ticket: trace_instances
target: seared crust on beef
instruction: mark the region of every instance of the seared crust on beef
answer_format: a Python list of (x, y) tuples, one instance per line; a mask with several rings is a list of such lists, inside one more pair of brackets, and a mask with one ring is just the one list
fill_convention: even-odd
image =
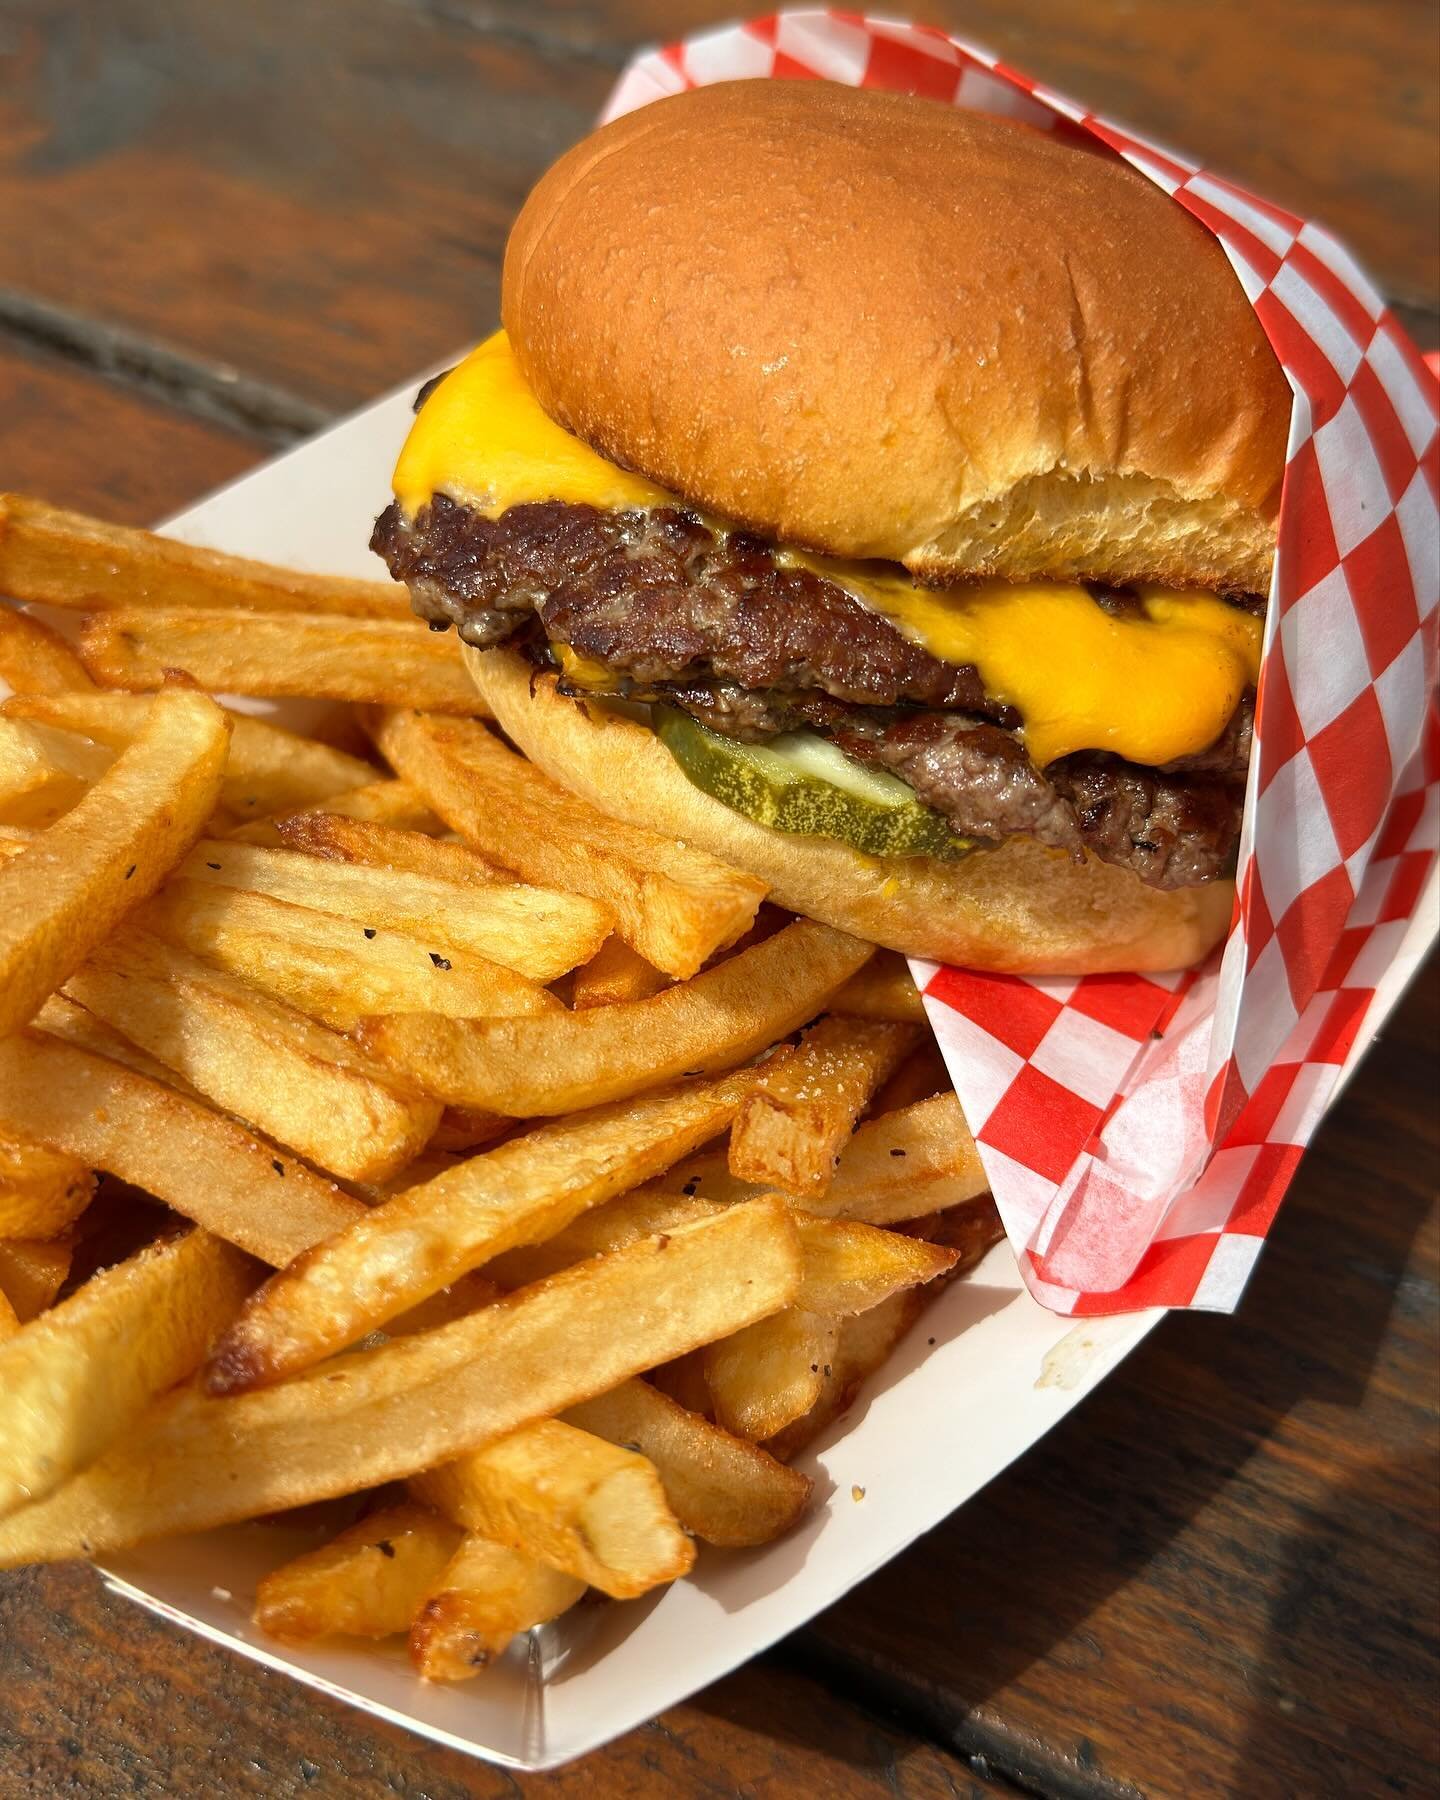
[[(785, 567), (769, 544), (740, 532), (719, 537), (692, 514), (675, 509), (612, 513), (554, 501), (515, 506), (495, 520), (438, 495), (411, 522), (393, 505), (378, 519), (371, 545), (410, 588), (417, 612), (438, 626), (454, 623), (465, 641), (483, 648), (535, 632), (603, 666), (616, 693), (673, 701), (714, 730), (753, 743), (802, 726), (818, 730), (858, 760), (886, 768), (905, 781), (962, 835), (997, 841), (1022, 833), (1077, 856), (1086, 848), (1161, 888), (1197, 884), (1226, 872), (1238, 836), (1253, 718), (1248, 695), (1214, 746), (1159, 769), (1146, 769), (1100, 753), (1073, 754), (1040, 771), (1015, 733), (1019, 715), (986, 695), (975, 668), (942, 663), (840, 587), (807, 570)], [(1137, 604), (1127, 592), (1097, 590), (1096, 603), (1121, 615)], [(531, 642), (537, 660), (550, 662), (547, 644)]]

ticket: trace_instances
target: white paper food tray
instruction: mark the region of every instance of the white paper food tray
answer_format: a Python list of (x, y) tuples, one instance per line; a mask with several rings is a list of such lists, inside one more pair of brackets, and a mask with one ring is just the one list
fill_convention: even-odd
[[(965, 1501), (1050, 1429), (1143, 1339), (1164, 1314), (1154, 1311), (1076, 1324), (1042, 1309), (1022, 1288), (1009, 1247), (1001, 1242), (968, 1278), (947, 1288), (853, 1409), (797, 1463), (817, 1482), (812, 1510), (794, 1533), (765, 1549), (737, 1553), (703, 1549), (693, 1577), (638, 1602), (586, 1604), (516, 1647), (502, 1663), (465, 1685), (428, 1685), (416, 1679), (400, 1649), (337, 1646), (300, 1654), (265, 1640), (249, 1622), (255, 1584), (262, 1574), (323, 1536), (315, 1528), (251, 1525), (151, 1545), (107, 1561), (102, 1572), (112, 1589), (202, 1636), (453, 1748), (511, 1767), (542, 1771), (596, 1748), (677, 1703), (800, 1626)], [(175, 536), (313, 571), (363, 575), (379, 573), (366, 545), (373, 517), (387, 497), (394, 458), (407, 429), (417, 381), (204, 501), (172, 522)], [(1429, 945), (1437, 903), (1434, 882), (1346, 1067), (1347, 1078)], [(303, 729), (314, 707), (237, 702)]]

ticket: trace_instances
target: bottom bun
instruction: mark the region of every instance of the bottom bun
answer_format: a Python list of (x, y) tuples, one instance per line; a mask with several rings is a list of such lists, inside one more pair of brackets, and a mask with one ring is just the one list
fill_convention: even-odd
[(649, 727), (615, 710), (561, 696), (552, 675), (536, 675), (514, 651), (462, 648), (472, 676), (498, 724), (518, 748), (546, 774), (614, 818), (683, 840), (764, 881), (777, 904), (908, 955), (999, 972), (1055, 975), (1172, 969), (1196, 962), (1222, 938), (1231, 915), (1234, 891), (1228, 880), (1167, 892), (1148, 887), (1131, 873), (1088, 857), (1082, 865), (1025, 837), (951, 863), (923, 858), (875, 858), (834, 840), (778, 832), (750, 821), (693, 786)]

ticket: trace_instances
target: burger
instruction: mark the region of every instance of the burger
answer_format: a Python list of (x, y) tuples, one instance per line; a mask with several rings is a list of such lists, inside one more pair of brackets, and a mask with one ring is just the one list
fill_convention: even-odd
[(681, 839), (761, 878), (780, 904), (909, 954), (999, 971), (1065, 974), (1184, 966), (1208, 951), (1228, 924), (1291, 394), (1221, 248), (1200, 225), (1137, 172), (1078, 141), (915, 98), (821, 83), (731, 82), (663, 100), (605, 126), (552, 167), (525, 203), (506, 248), (500, 331), (424, 392), (372, 542), (434, 629), (456, 628), (480, 694), (502, 731), (541, 769), (609, 815)]

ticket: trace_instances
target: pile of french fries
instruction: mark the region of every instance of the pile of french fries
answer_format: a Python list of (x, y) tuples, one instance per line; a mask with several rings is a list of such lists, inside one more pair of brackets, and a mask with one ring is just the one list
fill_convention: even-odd
[[(74, 644), (29, 612), (0, 610), (0, 1053), (0, 1566), (104, 1553), (142, 1541), (358, 1495), (340, 1535), (262, 1582), (255, 1618), (284, 1642), (404, 1635), (422, 1677), (463, 1679), (591, 1590), (625, 1599), (685, 1575), (703, 1544), (758, 1546), (797, 1520), (812, 1484), (790, 1461), (845, 1410), (944, 1281), (971, 1266), (1000, 1233), (981, 1169), (903, 964), (851, 936), (773, 909), (758, 882), (685, 845), (605, 819), (521, 760), (486, 722), (451, 639), (424, 631), (394, 586), (296, 575), (10, 498), (0, 499), (0, 595), (88, 615)], [(334, 700), (326, 733), (309, 739), (220, 704), (211, 692)]]

